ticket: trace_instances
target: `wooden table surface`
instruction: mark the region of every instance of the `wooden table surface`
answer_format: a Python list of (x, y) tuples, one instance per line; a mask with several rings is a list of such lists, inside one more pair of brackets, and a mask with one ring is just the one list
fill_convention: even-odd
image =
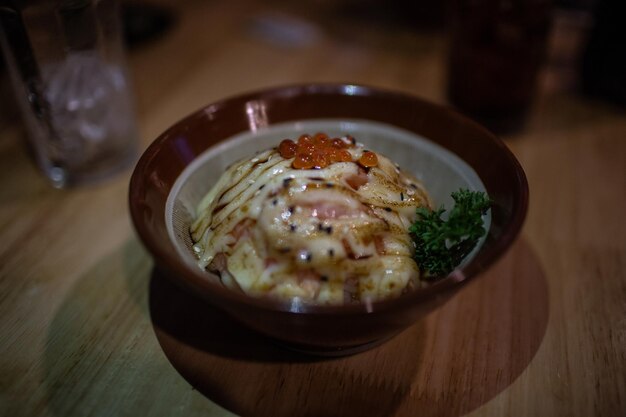
[[(271, 415), (273, 405), (285, 415), (314, 415), (324, 408), (306, 408), (325, 402), (348, 414), (351, 401), (373, 404), (389, 401), (384, 415), (561, 416), (626, 416), (626, 131), (626, 112), (572, 93), (555, 68), (546, 70), (530, 120), (523, 132), (504, 138), (527, 172), (531, 194), (528, 217), (518, 243), (489, 276), (382, 348), (343, 360), (309, 362), (287, 355), (276, 361), (277, 348), (265, 347), (255, 355), (235, 354), (195, 344), (175, 349), (176, 322), (153, 307), (157, 299), (190, 313), (192, 308), (157, 276), (151, 260), (132, 230), (126, 202), (130, 170), (102, 185), (62, 191), (52, 189), (32, 165), (23, 145), (23, 130), (16, 124), (0, 130), (0, 416), (148, 415), (152, 416), (233, 415), (226, 407), (233, 402), (244, 402), (252, 414)], [(281, 12), (248, 0), (168, 2), (176, 16), (176, 25), (159, 40), (132, 51), (129, 60), (135, 84), (143, 147), (176, 120), (207, 103), (248, 90), (296, 82), (348, 81), (401, 90), (444, 104), (444, 40), (441, 33), (411, 31), (400, 25), (376, 25), (369, 21), (334, 24), (343, 14), (332, 14), (332, 2), (307, 2), (317, 7), (311, 18), (315, 25), (308, 37), (285, 40), (267, 27), (299, 12), (284, 5)], [(211, 392), (191, 384), (179, 361), (187, 354), (208, 358), (204, 372), (218, 371), (214, 377), (225, 382)], [(216, 312), (212, 322), (222, 323), (223, 337), (229, 338), (230, 323)], [(254, 384), (264, 380), (267, 385), (288, 381), (286, 387), (263, 391)], [(250, 344), (258, 340), (245, 335), (236, 340)], [(368, 388), (368, 378), (381, 379)]]

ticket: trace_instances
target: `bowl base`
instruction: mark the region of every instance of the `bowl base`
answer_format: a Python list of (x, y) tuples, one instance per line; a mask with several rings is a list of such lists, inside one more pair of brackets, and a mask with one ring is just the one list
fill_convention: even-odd
[(324, 357), (339, 357), (348, 356), (363, 352), (374, 348), (386, 342), (395, 336), (395, 334), (390, 336), (378, 339), (361, 344), (342, 347), (316, 346), (293, 343), (286, 342), (281, 340), (274, 339), (270, 339), (273, 343), (281, 348), (293, 351), (302, 354)]

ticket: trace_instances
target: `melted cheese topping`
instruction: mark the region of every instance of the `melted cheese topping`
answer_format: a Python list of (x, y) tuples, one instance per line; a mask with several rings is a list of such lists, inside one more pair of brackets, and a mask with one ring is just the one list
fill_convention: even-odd
[[(201, 267), (218, 273), (225, 285), (239, 289), (252, 296), (266, 296), (288, 299), (299, 297), (304, 301), (322, 304), (342, 304), (348, 302), (374, 301), (397, 296), (403, 292), (420, 285), (418, 267), (412, 257), (414, 246), (407, 230), (416, 218), (415, 209), (420, 206), (432, 206), (422, 184), (404, 173), (386, 157), (378, 154), (378, 165), (366, 170), (355, 162), (338, 162), (321, 169), (292, 169), (293, 158), (284, 159), (276, 149), (271, 149), (229, 167), (197, 207), (197, 218), (190, 230)], [(362, 144), (348, 149), (357, 162), (364, 152)]]

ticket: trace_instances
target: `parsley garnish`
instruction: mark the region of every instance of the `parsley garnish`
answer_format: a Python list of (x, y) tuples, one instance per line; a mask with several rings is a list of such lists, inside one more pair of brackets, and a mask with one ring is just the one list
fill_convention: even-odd
[(416, 246), (415, 259), (423, 274), (424, 278), (430, 279), (442, 276), (453, 270), (473, 249), (479, 240), (485, 233), (482, 217), (490, 207), (491, 201), (484, 192), (472, 191), (461, 189), (451, 194), (455, 204), (450, 212), (447, 220), (442, 219), (442, 214), (446, 211), (443, 207), (432, 211), (423, 207), (417, 209), (418, 218), (409, 229)]

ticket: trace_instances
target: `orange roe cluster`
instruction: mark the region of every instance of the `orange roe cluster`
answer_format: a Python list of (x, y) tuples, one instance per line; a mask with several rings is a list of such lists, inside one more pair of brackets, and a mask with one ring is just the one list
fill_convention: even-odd
[(373, 167), (378, 165), (378, 159), (375, 153), (370, 151), (364, 151), (358, 161), (354, 161), (351, 154), (348, 149), (354, 147), (356, 142), (351, 136), (347, 136), (347, 141), (337, 138), (330, 138), (326, 133), (318, 133), (313, 136), (306, 134), (301, 135), (296, 141), (289, 139), (282, 140), (278, 148), (279, 154), (286, 159), (294, 158), (291, 166), (296, 169), (322, 169), (333, 163), (340, 162), (356, 162), (365, 168)]

